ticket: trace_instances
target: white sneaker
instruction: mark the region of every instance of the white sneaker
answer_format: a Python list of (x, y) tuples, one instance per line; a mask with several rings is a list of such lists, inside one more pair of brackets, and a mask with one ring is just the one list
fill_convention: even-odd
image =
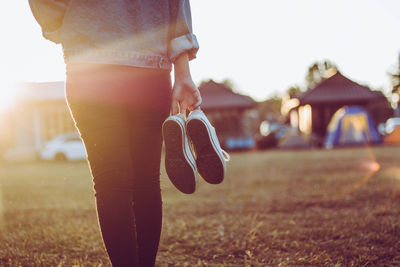
[(190, 112), (186, 124), (187, 132), (195, 150), (196, 158), (196, 163), (199, 174), (201, 175), (203, 179), (212, 184), (218, 184), (222, 182), (225, 176), (226, 170), (226, 161), (229, 161), (230, 157), (228, 153), (222, 150), (216, 134), (215, 128), (211, 124), (203, 112), (199, 109)]
[(162, 129), (163, 137), (165, 144), (166, 151), (165, 160), (165, 166), (168, 177), (177, 189), (184, 193), (189, 194), (194, 193), (198, 179), (196, 163), (189, 145), (185, 127), (185, 122), (183, 114), (176, 115), (171, 115), (164, 121)]

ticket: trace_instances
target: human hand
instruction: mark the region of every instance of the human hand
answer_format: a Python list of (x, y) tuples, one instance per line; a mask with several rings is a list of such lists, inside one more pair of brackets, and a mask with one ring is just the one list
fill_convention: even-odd
[(187, 54), (185, 53), (180, 56), (174, 63), (175, 78), (172, 95), (172, 106), (171, 108), (172, 114), (176, 114), (180, 112), (183, 113), (188, 109), (191, 110), (198, 109), (202, 101), (199, 90), (192, 80), (190, 73)]
[(193, 110), (198, 109), (202, 101), (199, 90), (198, 89), (190, 77), (185, 77), (187, 78), (182, 78), (178, 80), (175, 80), (173, 88), (172, 97), (172, 114), (176, 114), (180, 112), (183, 113), (188, 109), (192, 111)]

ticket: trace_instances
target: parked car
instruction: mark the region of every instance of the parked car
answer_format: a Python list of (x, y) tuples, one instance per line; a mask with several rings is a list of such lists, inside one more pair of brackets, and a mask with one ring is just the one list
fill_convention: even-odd
[(75, 132), (70, 132), (72, 133), (67, 133), (57, 137), (50, 141), (46, 142), (44, 148), (40, 151), (40, 155), (41, 159), (46, 160), (62, 161), (66, 161), (85, 160), (87, 156), (85, 148), (83, 143), (80, 138), (79, 133)]
[(251, 149), (255, 146), (255, 141), (253, 137), (249, 135), (243, 134), (241, 135), (235, 136), (231, 136), (227, 138), (225, 138), (221, 144), (223, 148), (230, 151), (235, 150), (246, 150)]
[(394, 118), (390, 118), (386, 121), (385, 128), (386, 134), (390, 134), (393, 130), (400, 126), (400, 117), (392, 117)]
[(256, 145), (258, 149), (264, 149), (273, 148), (277, 147), (278, 144), (280, 139), (285, 135), (289, 128), (290, 127), (286, 125), (278, 122), (274, 122), (264, 121), (260, 124), (259, 130), (259, 134), (256, 135)]

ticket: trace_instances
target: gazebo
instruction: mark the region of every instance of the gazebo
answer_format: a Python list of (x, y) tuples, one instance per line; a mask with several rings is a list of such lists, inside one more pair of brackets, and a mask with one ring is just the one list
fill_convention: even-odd
[(381, 92), (373, 91), (368, 88), (357, 83), (344, 76), (340, 72), (336, 72), (335, 74), (319, 83), (312, 89), (308, 91), (299, 97), (299, 106), (291, 112), (296, 112), (298, 116), (298, 122), (300, 130), (305, 133), (312, 134), (319, 140), (325, 137), (327, 130), (327, 126), (334, 113), (340, 108), (347, 105), (353, 105), (360, 106), (365, 108), (372, 103), (383, 101), (387, 101)]
[(241, 148), (252, 147), (254, 144), (252, 133), (248, 130), (249, 119), (246, 115), (246, 111), (250, 110), (256, 106), (256, 102), (249, 97), (235, 93), (224, 84), (214, 82), (213, 79), (207, 82), (203, 82), (199, 87), (202, 98), (202, 102), (201, 107), (215, 128), (222, 145), (226, 148)]

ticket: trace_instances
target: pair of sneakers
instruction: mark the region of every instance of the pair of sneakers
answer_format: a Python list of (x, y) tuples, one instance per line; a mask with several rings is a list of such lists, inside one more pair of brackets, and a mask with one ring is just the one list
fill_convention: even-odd
[(200, 109), (196, 109), (189, 114), (186, 120), (184, 114), (171, 115), (164, 121), (162, 131), (166, 149), (165, 162), (165, 166), (167, 174), (171, 181), (177, 189), (184, 193), (189, 194), (194, 193), (198, 180), (198, 173), (207, 182), (213, 184), (218, 184), (222, 182), (224, 178), (226, 170), (226, 162), (230, 157), (225, 151), (221, 149), (215, 130), (205, 115)]

